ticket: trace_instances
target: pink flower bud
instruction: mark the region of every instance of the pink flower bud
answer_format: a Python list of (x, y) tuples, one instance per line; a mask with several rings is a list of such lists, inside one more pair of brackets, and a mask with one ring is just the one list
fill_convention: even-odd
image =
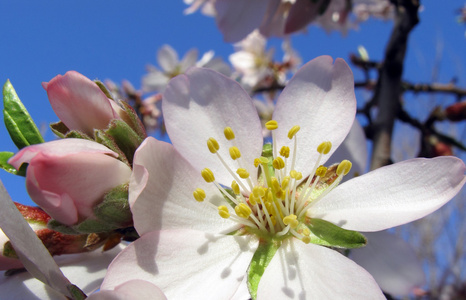
[(108, 127), (109, 122), (113, 119), (119, 119), (119, 113), (121, 110), (115, 102), (109, 99), (95, 83), (81, 74), (75, 71), (69, 71), (64, 75), (58, 75), (49, 82), (41, 83), (47, 92), (51, 105), (54, 111), (63, 123), (71, 130), (76, 130), (81, 131), (93, 138), (94, 133), (94, 129), (104, 129)]
[(454, 104), (446, 108), (445, 113), (446, 111), (446, 116), (449, 120), (454, 121), (461, 121), (466, 119), (466, 101), (462, 101)]
[(34, 145), (24, 148), (8, 161), (18, 170), (23, 163), (29, 163), (26, 176), (26, 187), (31, 198), (53, 218), (65, 225), (73, 225), (95, 215), (93, 211), (94, 206), (102, 201), (104, 194), (117, 186), (128, 182), (131, 172), (130, 167), (115, 158), (119, 155), (100, 144), (91, 141), (80, 139), (65, 139)]

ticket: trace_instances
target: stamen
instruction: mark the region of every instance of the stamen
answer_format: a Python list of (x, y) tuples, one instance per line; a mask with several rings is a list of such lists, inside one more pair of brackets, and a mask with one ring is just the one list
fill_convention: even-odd
[(206, 168), (202, 170), (201, 173), (202, 176), (207, 183), (210, 183), (215, 181), (215, 178), (213, 173), (210, 169)]
[(241, 153), (239, 149), (235, 146), (229, 148), (230, 157), (234, 160), (235, 160), (241, 157)]
[(299, 221), (297, 220), (297, 216), (293, 214), (291, 214), (283, 218), (283, 222), (285, 225), (289, 225), (292, 229), (296, 228), (299, 224)]
[(219, 150), (219, 145), (217, 141), (213, 138), (212, 137), (207, 140), (207, 145), (210, 152), (214, 154)]
[(286, 158), (288, 158), (290, 153), (290, 148), (287, 146), (282, 146), (282, 147), (279, 153), (280, 155)]
[(347, 160), (343, 160), (338, 166), (336, 171), (337, 175), (347, 175), (350, 170), (351, 170), (352, 164), (351, 162)]
[(331, 149), (332, 145), (330, 141), (325, 141), (327, 142), (323, 142), (317, 147), (317, 151), (321, 154), (328, 154)]
[(233, 179), (231, 186), (231, 187), (233, 191), (236, 195), (240, 195), (241, 193), (240, 194), (240, 189), (238, 183), (234, 180)]
[(230, 214), (228, 208), (226, 206), (222, 205), (223, 206), (218, 206), (218, 212), (221, 217), (225, 219), (229, 218), (230, 216)]
[(200, 188), (196, 188), (194, 192), (193, 191), (193, 195), (196, 201), (201, 202), (203, 202), (206, 197), (205, 191), (204, 190)]
[(235, 135), (231, 127), (225, 127), (224, 132), (225, 138), (228, 140), (233, 140), (235, 137)]
[(249, 177), (249, 173), (246, 169), (242, 168), (238, 168), (236, 172), (240, 177), (240, 178), (245, 179), (247, 179)]
[(289, 130), (288, 134), (288, 138), (291, 139), (293, 138), (300, 129), (300, 126), (296, 125), (294, 126)]
[(273, 120), (269, 120), (271, 121), (266, 122), (265, 126), (268, 130), (272, 131), (278, 128), (278, 124), (277, 121)]
[(283, 169), (285, 167), (285, 163), (281, 157), (278, 157), (274, 159), (272, 164), (274, 168), (274, 169), (279, 170)]
[(252, 212), (251, 208), (246, 204), (242, 203), (240, 203), (235, 207), (235, 211), (238, 216), (245, 219), (249, 218)]

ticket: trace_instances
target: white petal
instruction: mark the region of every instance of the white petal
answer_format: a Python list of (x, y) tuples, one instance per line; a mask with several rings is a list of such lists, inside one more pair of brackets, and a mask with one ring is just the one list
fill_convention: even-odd
[[(78, 254), (66, 255), (55, 257), (57, 263), (67, 278), (82, 290), (84, 293), (88, 294), (98, 289), (106, 273), (109, 264), (123, 248), (125, 247), (121, 244), (110, 250), (102, 253), (99, 249), (93, 252)], [(31, 300), (38, 299), (42, 300), (49, 299), (58, 299), (62, 300), (67, 299), (61, 294), (56, 292), (41, 282), (34, 278), (27, 272), (23, 272), (7, 277), (0, 273), (0, 295), (2, 295), (2, 299), (18, 299)]]
[(232, 221), (221, 218), (216, 209), (204, 203), (197, 202), (193, 197), (193, 193), (196, 188), (203, 188), (207, 196), (206, 201), (210, 200), (214, 203), (224, 202), (223, 197), (214, 185), (206, 183), (198, 172), (182, 157), (177, 153), (172, 145), (149, 137), (141, 145), (136, 152), (133, 165), (133, 173), (131, 177), (129, 191), (129, 201), (133, 215), (134, 225), (140, 235), (155, 230), (181, 228), (190, 228), (198, 230), (217, 233), (236, 224)]
[(89, 296), (86, 300), (125, 300), (129, 299), (148, 300), (163, 300), (167, 299), (161, 290), (157, 287), (151, 283), (146, 281), (140, 280), (131, 280), (120, 285), (116, 287), (113, 291), (106, 290), (98, 292)]
[(157, 60), (159, 64), (163, 71), (167, 72), (165, 73), (170, 73), (174, 71), (179, 63), (179, 60), (177, 52), (170, 46), (168, 45), (163, 45), (158, 51), (157, 56)]
[(327, 165), (330, 165), (334, 163), (338, 163), (344, 160), (348, 160), (352, 162), (352, 167), (350, 171), (344, 178), (344, 180), (348, 180), (356, 176), (363, 175), (366, 171), (368, 159), (367, 146), (365, 134), (363, 129), (356, 118), (350, 131), (345, 139), (342, 144), (338, 148), (327, 162)]
[(288, 145), (292, 150), (292, 143), (287, 136), (289, 130), (295, 125), (299, 125), (301, 129), (297, 134), (298, 143), (296, 169), (303, 173), (303, 177), (306, 177), (314, 165), (318, 156), (317, 146), (324, 141), (330, 141), (333, 146), (329, 154), (324, 157), (321, 163), (324, 163), (342, 142), (351, 128), (354, 119), (356, 108), (356, 101), (354, 91), (354, 81), (352, 71), (343, 59), (337, 58), (334, 64), (332, 58), (328, 56), (321, 56), (305, 64), (294, 76), (283, 91), (278, 100), (273, 119), (277, 121), (279, 126), (275, 133), (276, 137), (273, 143), (277, 143), (278, 149), (284, 145)]
[(195, 65), (198, 57), (198, 50), (196, 49), (190, 49), (185, 55), (180, 63), (180, 69), (181, 72), (185, 72), (189, 67), (191, 67)]
[(146, 92), (150, 92), (155, 91), (163, 92), (163, 91), (168, 83), (169, 79), (167, 75), (163, 73), (158, 70), (152, 70), (147, 74), (143, 76), (142, 81), (143, 90)]
[(322, 246), (311, 244), (305, 244), (297, 240), (286, 240), (279, 249), (266, 269), (259, 285), (257, 299), (356, 299), (385, 299), (378, 285), (368, 272), (349, 259), (335, 251)]
[(410, 295), (416, 287), (422, 286), (425, 282), (425, 277), (420, 260), (417, 257), (413, 248), (401, 238), (384, 231), (385, 232), (367, 233), (363, 234), (368, 238), (368, 243), (365, 247), (351, 250), (351, 258), (357, 263), (370, 272), (381, 288), (384, 291), (394, 296)]
[(5, 234), (10, 240), (25, 268), (35, 277), (48, 285), (58, 292), (64, 295), (70, 296), (69, 292), (67, 288), (70, 284), (68, 280), (63, 274), (41, 241), (25, 220), (12, 201), (1, 181), (0, 182), (0, 226)]
[(139, 279), (151, 282), (158, 286), (166, 295), (168, 299), (229, 299), (238, 288), (245, 274), (256, 247), (257, 241), (251, 241), (251, 237), (217, 235), (187, 229), (183, 230), (166, 230), (158, 232), (152, 232), (144, 235), (125, 249), (111, 264), (101, 289), (111, 289), (123, 282), (133, 279)]
[(215, 3), (217, 25), (224, 36), (224, 40), (227, 42), (237, 42), (243, 39), (256, 28), (259, 27), (265, 14), (268, 5), (268, 1), (260, 0), (237, 0), (233, 1), (229, 0), (216, 0)]
[(409, 160), (381, 168), (350, 180), (337, 187), (308, 210), (308, 217), (322, 218), (345, 228), (358, 231), (378, 231), (407, 223), (423, 217), (438, 209), (456, 195), (466, 181), (464, 164), (460, 159), (453, 157), (439, 157), (431, 159), (422, 158)]
[(212, 70), (197, 68), (191, 68), (183, 75), (178, 76), (171, 80), (163, 96), (162, 107), (168, 134), (177, 151), (184, 157), (199, 171), (207, 167), (213, 171), (217, 181), (226, 185), (230, 185), (233, 179), (229, 174), (215, 154), (209, 152), (206, 142), (211, 137), (215, 138), (220, 144), (219, 152), (227, 162), (231, 169), (236, 170), (239, 164), (229, 157), (229, 148), (234, 145), (224, 138), (224, 128), (228, 126), (232, 128), (236, 136), (235, 141), (241, 153), (244, 163), (248, 168), (252, 178), (256, 178), (257, 169), (253, 167), (253, 160), (261, 155), (262, 147), (262, 133), (261, 124), (252, 101), (247, 93), (240, 87), (238, 83)]

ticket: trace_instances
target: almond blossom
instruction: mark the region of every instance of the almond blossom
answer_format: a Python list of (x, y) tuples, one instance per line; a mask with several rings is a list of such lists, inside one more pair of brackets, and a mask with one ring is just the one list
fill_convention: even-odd
[(193, 66), (204, 67), (210, 68), (224, 74), (229, 75), (230, 71), (229, 66), (219, 58), (214, 58), (214, 52), (210, 51), (204, 54), (198, 62), (198, 49), (192, 49), (187, 52), (181, 60), (180, 60), (176, 51), (170, 45), (163, 45), (159, 50), (157, 54), (157, 61), (161, 69), (151, 65), (148, 68), (148, 74), (145, 75), (142, 80), (143, 92), (152, 92), (154, 91), (163, 92), (170, 79), (180, 74), (182, 74), (189, 68)]
[(464, 163), (456, 158), (415, 159), (382, 168), (338, 185), (351, 168), (350, 161), (343, 161), (336, 167), (327, 169), (323, 165), (345, 138), (354, 121), (356, 105), (352, 72), (343, 60), (322, 56), (304, 65), (289, 82), (279, 97), (272, 119), (266, 126), (272, 132), (273, 146), (263, 145), (261, 124), (251, 99), (237, 83), (211, 70), (194, 68), (171, 80), (165, 92), (162, 107), (172, 145), (148, 137), (136, 152), (129, 196), (135, 227), (141, 237), (120, 254), (112, 263), (101, 289), (111, 289), (131, 279), (147, 280), (159, 286), (169, 299), (199, 298), (206, 299), (229, 299), (241, 294), (245, 279), (252, 299), (384, 299), (382, 292), (370, 274), (351, 260), (327, 247), (354, 248), (364, 246), (366, 239), (357, 231), (368, 232), (379, 231), (418, 219), (441, 207), (459, 191), (466, 181)]

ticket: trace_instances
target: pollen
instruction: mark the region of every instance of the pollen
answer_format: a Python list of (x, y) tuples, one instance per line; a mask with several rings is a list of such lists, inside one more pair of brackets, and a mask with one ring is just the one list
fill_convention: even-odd
[(201, 173), (202, 176), (207, 183), (210, 183), (215, 181), (215, 177), (213, 173), (210, 169), (206, 168), (202, 170)]
[(283, 146), (280, 150), (279, 154), (284, 157), (287, 158), (289, 157), (290, 152), (290, 148), (287, 146)]
[(229, 218), (230, 216), (230, 214), (227, 207), (223, 205), (222, 206), (218, 206), (218, 212), (221, 217), (225, 219)]
[(240, 188), (237, 182), (233, 180), (231, 186), (231, 187), (233, 191), (236, 195), (240, 195)]
[(245, 203), (241, 203), (235, 207), (235, 211), (238, 216), (242, 218), (246, 219), (251, 215), (252, 211), (250, 207), (246, 204)]
[(235, 146), (233, 146), (229, 148), (230, 157), (234, 160), (235, 160), (241, 157), (241, 153), (239, 149)]
[(206, 197), (205, 191), (204, 190), (200, 188), (196, 188), (194, 192), (193, 191), (193, 195), (196, 201), (201, 202), (203, 202)]
[(299, 224), (299, 221), (297, 220), (297, 216), (293, 214), (292, 214), (283, 218), (283, 222), (285, 225), (289, 225), (292, 229), (296, 228)]
[(209, 138), (207, 141), (207, 145), (210, 152), (214, 154), (219, 150), (219, 145), (217, 141), (213, 138)]
[(318, 167), (316, 171), (316, 176), (322, 177), (326, 174), (327, 170), (327, 168), (321, 165), (321, 166)]
[(273, 160), (273, 167), (277, 170), (283, 169), (285, 167), (285, 163), (283, 159), (280, 157), (278, 157)]
[(321, 154), (328, 154), (331, 149), (332, 145), (330, 141), (325, 141), (327, 142), (322, 142), (317, 148), (317, 152)]
[(300, 129), (300, 126), (296, 125), (294, 126), (289, 130), (288, 134), (288, 138), (291, 139), (293, 138)]
[(249, 178), (249, 173), (246, 169), (242, 168), (238, 168), (236, 172), (242, 179), (246, 179)]
[(274, 120), (272, 120), (268, 121), (265, 125), (265, 127), (269, 130), (274, 130), (278, 128), (278, 122)]
[(336, 171), (337, 175), (347, 175), (350, 170), (351, 170), (352, 164), (351, 162), (347, 160), (343, 160), (338, 166)]
[(225, 127), (224, 132), (225, 138), (228, 140), (233, 140), (235, 137), (235, 135), (231, 127)]

